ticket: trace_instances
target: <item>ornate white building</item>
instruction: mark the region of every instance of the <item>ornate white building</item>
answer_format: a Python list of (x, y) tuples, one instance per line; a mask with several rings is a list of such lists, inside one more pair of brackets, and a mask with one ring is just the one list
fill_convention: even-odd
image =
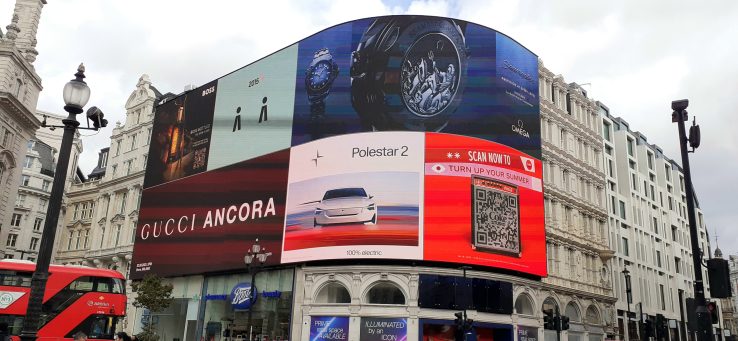
[[(25, 157), (22, 162), (22, 175), (6, 240), (4, 244), (5, 250), (4, 258), (22, 259), (36, 261), (38, 253), (55, 173), (58, 149), (61, 144), (63, 129), (54, 129), (42, 128), (37, 130), (35, 136), (28, 141)], [(73, 184), (81, 181), (83, 176), (78, 172), (77, 163), (79, 155), (82, 151), (82, 143), (77, 132), (72, 147), (68, 171), (65, 184), (65, 191)], [(49, 125), (60, 125), (62, 119), (67, 117), (39, 111), (35, 116), (40, 120), (44, 120), (44, 115)], [(57, 229), (64, 223), (59, 221)]]
[[(72, 185), (66, 194), (67, 200), (64, 221), (57, 238), (55, 263), (66, 264), (77, 264), (117, 270), (127, 276), (129, 272), (139, 206), (153, 118), (153, 107), (162, 96), (157, 89), (153, 87), (147, 75), (142, 75), (126, 103), (126, 120), (123, 126), (118, 121), (112, 132), (110, 147), (100, 150), (97, 167), (90, 173), (88, 181)], [(136, 310), (129, 304), (132, 300), (129, 294), (128, 314)], [(130, 328), (125, 320), (122, 327), (130, 332)]]
[(45, 0), (17, 0), (15, 6), (11, 23), (7, 25), (5, 32), (0, 31), (0, 242), (0, 252), (4, 257), (7, 238), (12, 219), (26, 151), (26, 145), (40, 125), (40, 121), (34, 115), (41, 87), (41, 79), (35, 71), (33, 64), (38, 54), (35, 48), (36, 42), (36, 33)]
[[(649, 319), (655, 324), (658, 318), (664, 318), (669, 334), (662, 336), (672, 340), (686, 340), (686, 298), (693, 297), (693, 284), (694, 272), (686, 203), (684, 176), (679, 164), (664, 155), (661, 148), (649, 143), (642, 133), (632, 130), (627, 122), (621, 118), (612, 116), (606, 106), (600, 105), (607, 177), (608, 226), (612, 248), (616, 251), (612, 274), (616, 293), (620, 339), (639, 339), (638, 316)], [(710, 248), (704, 217), (699, 207), (699, 203), (695, 198), (700, 245), (707, 259)], [(631, 278), (632, 301), (629, 306), (626, 300), (625, 266)], [(625, 319), (630, 309), (630, 335), (625, 332)], [(706, 296), (709, 297), (709, 282), (704, 268)]]

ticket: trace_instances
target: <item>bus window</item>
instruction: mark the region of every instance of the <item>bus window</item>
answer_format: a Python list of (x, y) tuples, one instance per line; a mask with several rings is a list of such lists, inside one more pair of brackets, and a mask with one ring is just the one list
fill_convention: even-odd
[(78, 278), (69, 285), (69, 289), (73, 291), (79, 291), (88, 292), (93, 291), (94, 285), (93, 279), (90, 277), (86, 276)]
[(0, 332), (2, 332), (3, 328), (7, 328), (7, 335), (20, 335), (23, 321), (24, 317), (17, 315), (0, 315)]
[(125, 294), (125, 290), (124, 281), (120, 279), (116, 278), (113, 278), (113, 293), (121, 294)]
[(9, 286), (30, 287), (31, 282), (32, 272), (21, 272), (9, 270), (0, 270), (0, 285)]
[(96, 282), (97, 286), (94, 291), (99, 292), (104, 292), (108, 293), (112, 292), (112, 278), (96, 278)]
[(66, 335), (66, 338), (72, 338), (74, 334), (81, 331), (87, 335), (89, 339), (113, 339), (115, 328), (117, 321), (117, 317), (113, 316), (97, 315), (91, 315)]

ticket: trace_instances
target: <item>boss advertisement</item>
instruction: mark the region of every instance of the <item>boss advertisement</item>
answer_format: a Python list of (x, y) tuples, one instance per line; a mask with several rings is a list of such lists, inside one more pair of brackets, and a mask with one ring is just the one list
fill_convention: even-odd
[(150, 144), (144, 186), (146, 188), (202, 172), (206, 170), (209, 153), (214, 105), (217, 93), (217, 81), (213, 81), (161, 105), (156, 109)]
[(134, 251), (133, 279), (150, 272), (168, 276), (242, 269), (244, 255), (256, 239), (271, 252), (268, 265), (331, 259), (392, 259), (423, 260), (494, 267), (545, 277), (546, 271), (537, 57), (515, 41), (489, 28), (449, 18), (416, 16), (389, 16), (353, 21), (326, 29), (204, 86), (157, 106)]

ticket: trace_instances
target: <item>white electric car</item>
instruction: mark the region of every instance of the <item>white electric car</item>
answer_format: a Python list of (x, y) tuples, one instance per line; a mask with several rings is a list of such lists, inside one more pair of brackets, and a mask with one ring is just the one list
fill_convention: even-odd
[(376, 224), (377, 220), (377, 210), (375, 202), (372, 200), (373, 196), (369, 196), (363, 188), (339, 188), (326, 191), (322, 199), (317, 206), (314, 213), (314, 227), (319, 227), (323, 225), (337, 224), (358, 223)]

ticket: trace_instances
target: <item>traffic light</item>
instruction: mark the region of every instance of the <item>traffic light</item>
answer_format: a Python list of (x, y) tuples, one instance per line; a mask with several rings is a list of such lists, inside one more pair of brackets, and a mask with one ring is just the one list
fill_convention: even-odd
[(649, 317), (649, 319), (647, 319), (646, 318), (644, 330), (645, 328), (645, 334), (646, 338), (651, 337), (655, 337), (654, 332), (654, 326), (652, 321)]
[(554, 330), (558, 329), (556, 327), (553, 310), (552, 309), (548, 309), (543, 311), (544, 313), (544, 329), (549, 330)]
[(707, 307), (711, 320), (712, 324), (718, 324), (719, 322), (719, 315), (717, 303), (713, 301), (711, 301), (707, 303)]
[(568, 330), (569, 328), (569, 322), (570, 320), (568, 316), (561, 315), (563, 316), (560, 317), (561, 321), (561, 330)]

